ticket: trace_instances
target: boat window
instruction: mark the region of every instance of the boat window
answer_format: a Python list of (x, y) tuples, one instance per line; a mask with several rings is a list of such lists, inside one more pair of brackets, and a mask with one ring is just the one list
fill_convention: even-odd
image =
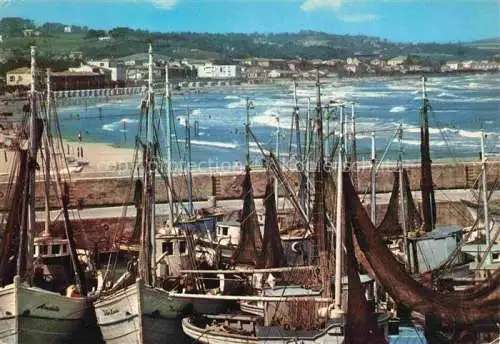
[(222, 227), (222, 235), (228, 235), (228, 227)]
[(46, 245), (40, 245), (40, 254), (43, 255), (47, 255), (48, 253), (48, 246)]
[(492, 261), (499, 261), (500, 259), (500, 253), (492, 253)]
[(52, 245), (52, 254), (60, 254), (60, 246), (59, 244), (56, 244)]
[(181, 254), (186, 253), (186, 242), (184, 241), (179, 241), (179, 253)]
[(162, 253), (166, 253), (166, 255), (172, 255), (173, 253), (173, 243), (169, 241), (170, 242), (163, 242), (162, 245)]

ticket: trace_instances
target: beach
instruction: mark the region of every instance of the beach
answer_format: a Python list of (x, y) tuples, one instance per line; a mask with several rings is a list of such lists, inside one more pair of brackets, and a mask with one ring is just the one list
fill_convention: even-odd
[[(130, 148), (118, 148), (106, 143), (88, 142), (79, 142), (64, 140), (63, 142), (65, 155), (68, 163), (68, 167), (71, 173), (85, 173), (89, 172), (94, 173), (108, 173), (119, 174), (130, 171), (133, 161), (134, 149)], [(4, 176), (8, 175), (12, 168), (12, 165), (15, 159), (15, 152), (10, 150), (3, 149), (0, 155), (0, 174)], [(83, 157), (79, 157), (77, 152), (81, 146), (83, 153)], [(59, 170), (63, 173), (64, 167), (59, 165)], [(40, 153), (37, 161), (41, 165)]]

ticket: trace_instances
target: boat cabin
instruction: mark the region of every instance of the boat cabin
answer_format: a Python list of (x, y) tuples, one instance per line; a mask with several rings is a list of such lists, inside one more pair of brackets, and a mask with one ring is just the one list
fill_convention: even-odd
[(234, 245), (238, 245), (240, 238), (240, 223), (236, 221), (226, 221), (217, 223), (216, 228), (216, 237), (219, 245), (226, 246)]
[(48, 237), (43, 237), (39, 238), (34, 238), (34, 258), (52, 258), (65, 257), (69, 256), (69, 244), (67, 239), (56, 238)]
[[(410, 261), (412, 272), (422, 274), (426, 272), (431, 271), (441, 266), (454, 252), (462, 240), (462, 228), (456, 227), (441, 227), (417, 237), (412, 235), (408, 237)], [(452, 265), (460, 265), (466, 263), (466, 258), (463, 254), (459, 254), (454, 261)]]
[(189, 251), (188, 238), (184, 235), (179, 235), (157, 234), (156, 237), (156, 245), (157, 249), (156, 252), (157, 274), (158, 278), (166, 278), (170, 276), (178, 276), (181, 270), (190, 267), (186, 264), (189, 262)]

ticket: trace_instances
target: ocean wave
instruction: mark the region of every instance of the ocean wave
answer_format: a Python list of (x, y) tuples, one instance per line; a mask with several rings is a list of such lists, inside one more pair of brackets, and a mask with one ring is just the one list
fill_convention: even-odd
[(240, 100), (240, 101), (228, 103), (226, 106), (226, 108), (231, 109), (241, 108), (245, 108), (246, 106), (246, 101), (242, 100)]
[[(234, 149), (240, 146), (238, 145), (240, 144), (226, 142), (210, 141), (195, 140), (191, 140), (191, 145), (219, 148), (230, 149)], [(187, 142), (183, 139), (176, 140), (180, 143), (184, 143)]]
[(432, 110), (436, 113), (454, 113), (458, 112), (458, 110)]
[[(437, 128), (429, 127), (429, 133), (432, 134), (449, 133), (455, 133), (455, 134), (459, 132), (459, 130), (455, 128), (446, 128), (448, 127), (441, 128)], [(420, 129), (421, 130), (419, 126), (414, 126), (408, 125), (403, 128), (403, 134), (404, 132), (415, 133), (420, 133)]]
[(237, 100), (241, 99), (241, 97), (234, 95), (226, 95), (224, 98), (224, 99), (229, 100)]
[(445, 92), (441, 92), (441, 93), (437, 95), (437, 97), (444, 98), (458, 98), (460, 97), (452, 93)]
[(476, 131), (462, 130), (458, 130), (458, 134), (463, 137), (472, 138), (480, 138), (481, 136), (481, 131)]
[(120, 130), (121, 132), (125, 132), (129, 130), (124, 129), (124, 126), (131, 124), (137, 123), (140, 121), (136, 119), (124, 118), (120, 120), (102, 125), (101, 129), (105, 131), (113, 132), (117, 130)]
[(394, 106), (396, 107), (392, 107), (389, 112), (393, 113), (397, 113), (404, 112), (406, 111), (406, 107), (402, 106)]
[[(403, 139), (402, 142), (407, 145), (419, 146), (421, 145), (421, 141), (419, 140), (407, 139)], [(447, 142), (443, 141), (432, 140), (430, 143), (430, 147), (437, 146), (443, 146), (447, 145)], [(396, 138), (395, 137), (394, 142), (398, 142), (398, 138)]]
[(194, 145), (204, 146), (229, 149), (234, 149), (238, 147), (239, 145), (234, 143), (220, 142), (211, 141), (191, 140), (191, 144)]

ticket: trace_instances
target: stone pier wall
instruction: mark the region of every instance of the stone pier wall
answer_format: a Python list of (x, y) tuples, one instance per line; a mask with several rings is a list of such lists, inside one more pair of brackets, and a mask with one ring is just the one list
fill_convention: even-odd
[[(89, 178), (73, 176), (70, 191), (71, 206), (83, 208), (88, 207), (98, 207), (122, 205), (126, 203), (131, 204), (134, 184), (129, 177), (117, 177)], [(193, 178), (193, 200), (207, 200), (211, 195), (220, 200), (236, 199), (241, 197), (241, 186), (244, 175), (243, 170), (234, 172), (212, 173), (194, 173)], [(433, 178), (436, 189), (471, 189), (479, 178), (481, 171), (481, 163), (461, 163), (456, 165), (450, 164), (433, 164)], [(381, 168), (377, 177), (377, 192), (390, 192), (392, 188), (394, 168)], [(266, 172), (262, 170), (253, 170), (252, 177), (254, 194), (255, 198), (262, 198), (264, 194), (267, 176)], [(187, 183), (184, 175), (175, 175), (173, 182), (176, 198), (187, 199)], [(370, 172), (368, 168), (360, 168), (358, 172), (358, 192), (363, 193), (370, 191)], [(420, 168), (416, 165), (407, 166), (412, 189), (420, 190)], [(488, 163), (488, 182), (492, 186), (498, 178), (500, 181), (500, 161)], [(0, 184), (0, 211), (5, 211), (8, 206), (8, 183), (4, 182)], [(166, 182), (157, 180), (157, 203), (167, 202)], [(37, 182), (37, 208), (44, 208), (43, 183)], [(284, 175), (296, 190), (298, 186), (297, 172), (289, 172)], [(50, 198), (52, 208), (59, 208), (58, 199), (53, 191)], [(55, 190), (55, 186), (51, 189)]]

